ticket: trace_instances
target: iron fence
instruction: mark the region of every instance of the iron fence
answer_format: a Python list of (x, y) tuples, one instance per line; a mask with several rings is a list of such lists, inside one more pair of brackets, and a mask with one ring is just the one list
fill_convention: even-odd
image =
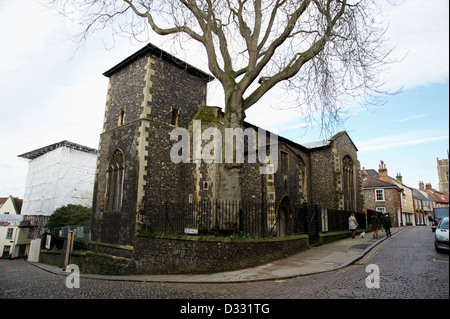
[[(198, 203), (156, 203), (147, 206), (145, 210), (138, 215), (138, 231), (152, 233), (179, 234), (220, 235), (243, 237), (249, 236), (254, 237), (282, 236), (298, 234), (308, 234), (311, 241), (318, 240), (318, 235), (324, 228), (330, 231), (339, 231), (348, 230), (348, 219), (350, 212), (322, 209), (316, 205), (312, 206), (307, 204), (287, 206), (268, 202), (220, 201), (203, 201)], [(360, 228), (365, 228), (365, 213), (354, 213)], [(321, 224), (325, 221), (327, 224), (326, 228)]]
[(144, 213), (140, 214), (139, 221), (140, 229), (145, 232), (158, 232), (179, 234), (190, 233), (196, 233), (204, 235), (219, 235), (219, 234), (247, 236), (264, 236), (277, 233), (277, 222), (275, 205), (271, 203), (242, 202), (234, 201), (204, 201), (197, 203), (168, 203), (148, 205)]

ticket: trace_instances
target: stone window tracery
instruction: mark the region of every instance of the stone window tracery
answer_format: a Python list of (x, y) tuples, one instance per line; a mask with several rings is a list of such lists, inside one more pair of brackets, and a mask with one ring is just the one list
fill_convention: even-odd
[(343, 160), (343, 184), (344, 206), (344, 210), (349, 211), (355, 211), (355, 199), (354, 172), (354, 168), (353, 161), (350, 156), (346, 155)]
[(122, 207), (123, 191), (125, 164), (125, 162), (123, 153), (120, 149), (116, 149), (112, 154), (110, 158), (108, 163), (107, 174), (105, 211), (110, 212), (120, 212)]

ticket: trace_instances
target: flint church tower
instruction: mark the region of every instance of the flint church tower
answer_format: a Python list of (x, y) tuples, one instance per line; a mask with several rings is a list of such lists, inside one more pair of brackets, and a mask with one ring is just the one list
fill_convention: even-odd
[(443, 192), (449, 193), (449, 163), (448, 159), (444, 159), (440, 160), (437, 157), (437, 166), (439, 181), (439, 190)]
[[(148, 45), (103, 74), (110, 79), (106, 102), (103, 129), (100, 138), (94, 190), (92, 228), (92, 241), (98, 245), (93, 250), (104, 252), (100, 247), (105, 247), (102, 243), (112, 244), (123, 248), (132, 247), (134, 235), (136, 231), (136, 216), (150, 202), (160, 202), (179, 197), (179, 190), (187, 186), (182, 175), (187, 173), (178, 165), (171, 163), (169, 154), (173, 141), (170, 141), (170, 132), (176, 127), (188, 127), (190, 121), (201, 108), (205, 106), (207, 85), (213, 78), (209, 75), (193, 67), (152, 45)], [(128, 257), (125, 248), (122, 255)]]

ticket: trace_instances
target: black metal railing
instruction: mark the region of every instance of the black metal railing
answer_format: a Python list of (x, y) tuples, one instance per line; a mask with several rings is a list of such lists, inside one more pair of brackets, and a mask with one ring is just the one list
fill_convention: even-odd
[(140, 214), (139, 225), (142, 231), (147, 232), (157, 232), (181, 234), (191, 232), (206, 235), (216, 235), (220, 234), (248, 236), (263, 236), (276, 233), (276, 221), (277, 223), (275, 204), (266, 203), (227, 201), (205, 201), (197, 203), (168, 203), (148, 205), (144, 213)]
[[(341, 231), (348, 230), (348, 219), (351, 212), (322, 209), (317, 205), (312, 206), (307, 204), (286, 206), (267, 202), (245, 201), (203, 201), (198, 203), (158, 203), (147, 205), (145, 210), (138, 215), (138, 231), (152, 233), (214, 235), (220, 235), (245, 237), (250, 236), (255, 237), (282, 236), (298, 234), (308, 234), (311, 240), (318, 240), (318, 234), (324, 230), (331, 231)], [(365, 214), (356, 212), (355, 216), (361, 229), (366, 227), (366, 221)], [(325, 221), (327, 225), (321, 225)]]
[[(138, 215), (138, 223), (137, 228), (139, 232), (174, 234), (224, 235), (249, 236), (265, 237), (270, 236), (282, 236), (298, 234), (307, 234), (316, 238), (323, 228), (322, 221), (327, 221), (329, 227), (324, 227), (329, 231), (348, 230), (348, 218), (351, 212), (346, 212), (321, 209), (318, 205), (311, 206), (306, 203), (302, 205), (279, 205), (270, 202), (204, 201), (197, 203), (159, 203), (147, 205), (145, 210)], [(365, 213), (355, 213), (360, 228), (365, 228)], [(326, 213), (326, 218), (322, 215)]]

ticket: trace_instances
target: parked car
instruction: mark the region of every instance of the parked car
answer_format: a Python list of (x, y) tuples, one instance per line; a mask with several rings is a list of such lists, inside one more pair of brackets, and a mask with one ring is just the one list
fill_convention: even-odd
[(432, 231), (434, 232), (438, 225), (441, 219), (445, 217), (449, 217), (449, 207), (435, 207), (433, 210), (433, 215)]
[(444, 217), (446, 218), (442, 218), (438, 226), (435, 231), (435, 247), (436, 251), (442, 251), (444, 250), (449, 251), (449, 217)]

